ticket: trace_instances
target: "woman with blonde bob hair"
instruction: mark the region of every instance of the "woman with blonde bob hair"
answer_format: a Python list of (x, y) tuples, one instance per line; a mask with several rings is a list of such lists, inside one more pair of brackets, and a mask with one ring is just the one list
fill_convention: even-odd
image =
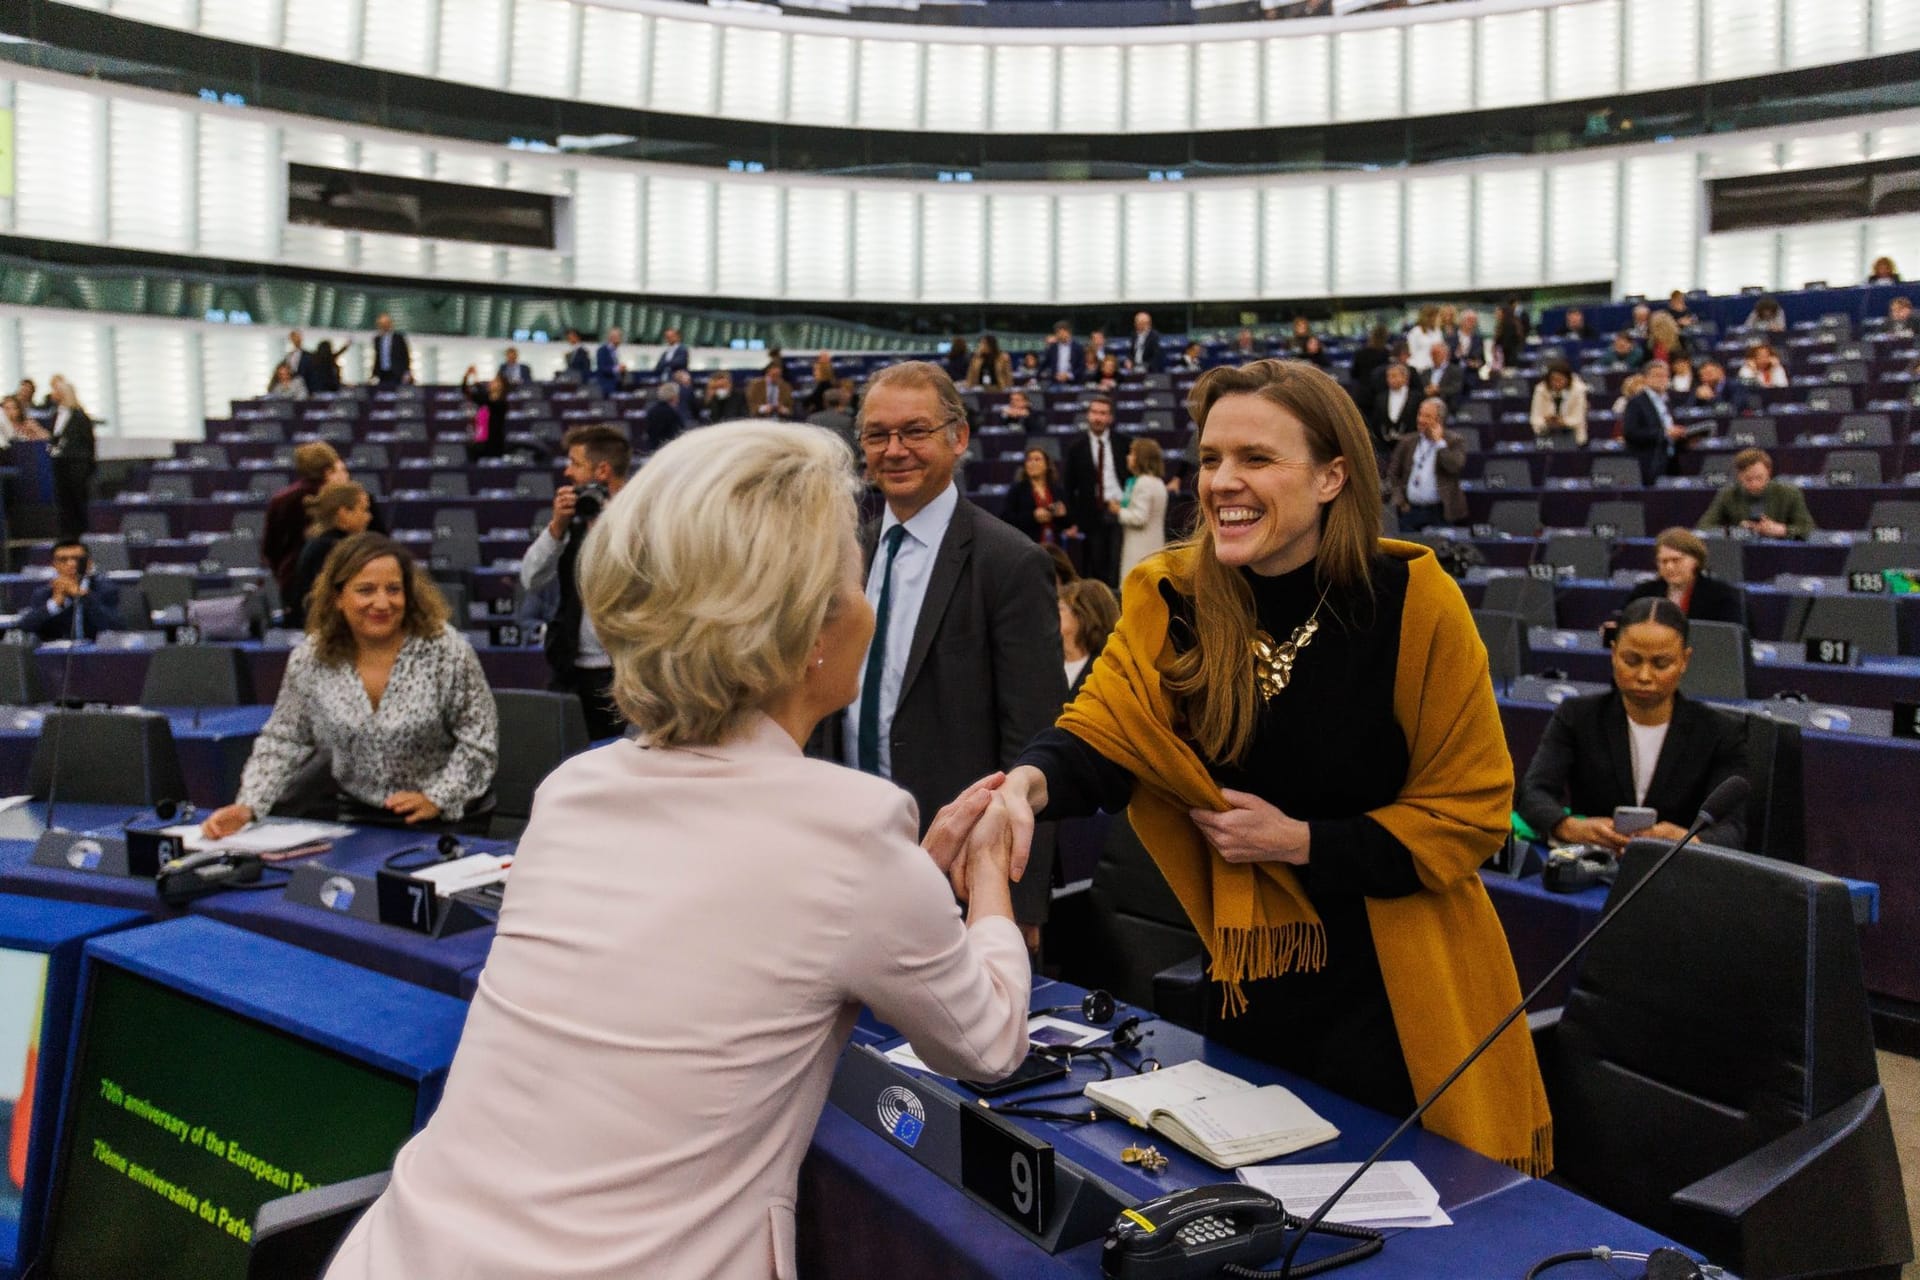
[[(1030, 971), (1008, 891), (1011, 834), (981, 786), (942, 811), (919, 848), (913, 800), (889, 782), (801, 754), (814, 725), (855, 698), (875, 617), (863, 594), (852, 472), (844, 442), (823, 428), (744, 421), (689, 434), (662, 448), (604, 510), (582, 551), (581, 597), (614, 666), (613, 697), (641, 734), (569, 759), (542, 784), (443, 1099), (430, 1124), (399, 1153), (390, 1186), (348, 1238), (328, 1277), (718, 1277), (739, 1280), (795, 1275), (795, 1184), (839, 1055), (862, 1002), (904, 1033), (935, 1071), (966, 1078), (1001, 1077), (1024, 1059)], [(964, 925), (945, 872), (957, 867), (965, 878), (969, 920)]]
[[(1207, 372), (1192, 389), (1201, 524), (1193, 538), (1139, 564), (1123, 586), (1121, 619), (1075, 701), (1018, 761), (998, 793), (1021, 842), (1038, 812), (1051, 819), (1122, 807), (1207, 948), (1221, 1012), (1208, 1034), (1390, 1114), (1412, 1110), (1520, 997), (1503, 932), (1477, 873), (1506, 836), (1513, 779), (1483, 647), (1463, 595), (1426, 546), (1381, 539), (1377, 468), (1365, 424), (1340, 384), (1311, 364), (1270, 360)], [(1425, 1126), (1534, 1175), (1551, 1167), (1551, 1124), (1530, 1041), (1516, 1026), (1434, 1104)]]

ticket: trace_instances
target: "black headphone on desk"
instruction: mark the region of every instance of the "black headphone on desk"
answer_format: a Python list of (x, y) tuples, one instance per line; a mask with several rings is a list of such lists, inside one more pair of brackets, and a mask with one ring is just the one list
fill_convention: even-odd
[(1116, 1013), (1117, 1002), (1111, 994), (1103, 990), (1096, 989), (1088, 992), (1078, 1004), (1065, 1004), (1033, 1011), (1030, 1016), (1043, 1016), (1066, 1012), (1077, 1012), (1090, 1023), (1100, 1025), (1110, 1021)]
[(382, 864), (386, 868), (408, 872), (454, 860), (464, 855), (466, 851), (464, 846), (453, 832), (442, 832), (431, 849), (432, 856), (415, 860), (402, 865), (401, 860), (413, 855), (430, 852), (428, 846), (415, 846), (402, 849), (388, 856)]

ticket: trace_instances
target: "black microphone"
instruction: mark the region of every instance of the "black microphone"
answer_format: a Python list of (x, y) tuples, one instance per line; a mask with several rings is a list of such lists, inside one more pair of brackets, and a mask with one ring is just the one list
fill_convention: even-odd
[(45, 830), (56, 830), (55, 807), (59, 776), (59, 766), (62, 743), (62, 715), (69, 701), (75, 647), (79, 644), (79, 606), (77, 600), (73, 605), (76, 617), (74, 637), (70, 639), (64, 656), (60, 696), (51, 715), (54, 719), (48, 799), (45, 820)]
[(1430, 1093), (1354, 1172), (1318, 1207), (1294, 1237), (1277, 1274), (1284, 1278), (1291, 1274), (1293, 1260), (1302, 1241), (1319, 1225), (1336, 1203), (1382, 1158), (1391, 1146), (1411, 1128), (1444, 1093), (1483, 1054), (1548, 986), (1580, 955), (1603, 929), (1655, 878), (1670, 860), (1703, 830), (1746, 804), (1751, 788), (1747, 778), (1736, 775), (1725, 779), (1709, 796), (1685, 834), (1669, 848), (1643, 876), (1603, 913), (1602, 917), (1538, 983)]

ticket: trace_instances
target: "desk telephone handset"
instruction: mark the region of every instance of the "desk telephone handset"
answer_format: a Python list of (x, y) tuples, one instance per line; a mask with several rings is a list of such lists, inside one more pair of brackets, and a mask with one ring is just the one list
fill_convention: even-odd
[(170, 905), (177, 905), (237, 885), (260, 881), (263, 863), (258, 855), (215, 850), (205, 850), (168, 861), (160, 867), (156, 885), (159, 896)]
[[(1105, 1239), (1102, 1256), (1102, 1273), (1117, 1280), (1200, 1280), (1223, 1274), (1253, 1276), (1267, 1274), (1255, 1269), (1280, 1255), (1289, 1233), (1306, 1225), (1272, 1196), (1239, 1183), (1222, 1183), (1181, 1191), (1123, 1210)], [(1322, 1223), (1319, 1232), (1361, 1239), (1363, 1243), (1334, 1257), (1294, 1267), (1296, 1278), (1367, 1256), (1382, 1248), (1382, 1236), (1366, 1229)]]

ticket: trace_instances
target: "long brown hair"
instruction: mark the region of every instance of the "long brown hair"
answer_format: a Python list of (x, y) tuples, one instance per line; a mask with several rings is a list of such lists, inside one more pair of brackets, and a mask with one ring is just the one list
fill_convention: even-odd
[(385, 535), (365, 532), (344, 538), (328, 555), (312, 590), (306, 630), (312, 640), (315, 656), (324, 665), (334, 666), (355, 660), (358, 645), (338, 602), (346, 585), (370, 563), (384, 557), (394, 557), (400, 568), (405, 601), (401, 627), (408, 636), (429, 639), (437, 635), (449, 619), (448, 606), (429, 576), (420, 568), (405, 547)]
[[(1334, 604), (1357, 605), (1371, 602), (1371, 570), (1381, 531), (1378, 469), (1370, 439), (1352, 399), (1333, 378), (1310, 362), (1266, 359), (1239, 366), (1220, 366), (1201, 376), (1189, 395), (1188, 409), (1196, 424), (1195, 449), (1203, 441), (1208, 416), (1221, 398), (1253, 394), (1301, 421), (1313, 464), (1322, 468), (1343, 457), (1347, 478), (1341, 491), (1323, 507), (1314, 575)], [(1183, 544), (1192, 548), (1190, 580), (1175, 579), (1173, 586), (1194, 601), (1195, 646), (1172, 661), (1164, 681), (1189, 732), (1209, 759), (1230, 763), (1241, 762), (1252, 742), (1259, 709), (1251, 654), (1258, 623), (1252, 592), (1240, 573), (1218, 561), (1211, 524), (1203, 514), (1195, 534)]]

